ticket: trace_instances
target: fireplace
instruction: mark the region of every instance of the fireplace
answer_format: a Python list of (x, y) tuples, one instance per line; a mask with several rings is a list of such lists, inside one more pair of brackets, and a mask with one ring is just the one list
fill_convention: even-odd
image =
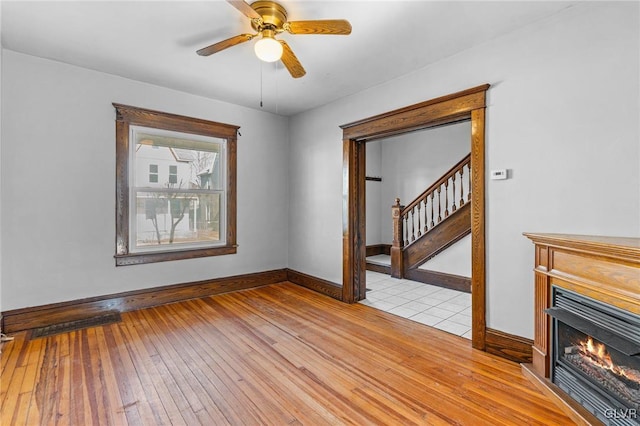
[(527, 237), (535, 243), (534, 296), (534, 343), (532, 347), (532, 364), (522, 364), (523, 373), (543, 392), (579, 425), (640, 425), (640, 413), (638, 409), (638, 383), (640, 336), (640, 238), (556, 234), (526, 233)]
[(553, 318), (551, 330), (551, 366), (550, 375), (551, 381), (606, 425), (640, 425), (640, 316), (605, 303), (557, 286), (552, 286), (552, 300), (551, 307), (545, 311)]

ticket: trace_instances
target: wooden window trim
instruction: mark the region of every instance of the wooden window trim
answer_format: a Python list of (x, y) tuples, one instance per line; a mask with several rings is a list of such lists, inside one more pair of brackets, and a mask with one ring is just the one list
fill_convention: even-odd
[[(236, 233), (237, 210), (236, 205), (237, 149), (237, 134), (239, 127), (232, 125), (173, 114), (113, 103), (116, 113), (116, 252), (115, 256), (116, 266), (120, 266), (232, 254), (237, 252)], [(129, 131), (131, 125), (135, 125), (192, 134), (227, 139), (226, 218), (226, 244), (221, 246), (191, 249), (176, 249), (159, 252), (129, 253)]]

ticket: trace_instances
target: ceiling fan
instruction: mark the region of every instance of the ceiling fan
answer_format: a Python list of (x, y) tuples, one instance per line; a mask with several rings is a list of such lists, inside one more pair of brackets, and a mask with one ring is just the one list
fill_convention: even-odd
[(274, 1), (257, 1), (251, 4), (241, 0), (226, 0), (230, 4), (246, 16), (251, 19), (251, 25), (257, 34), (241, 34), (208, 46), (197, 51), (197, 55), (208, 56), (228, 48), (251, 40), (256, 37), (261, 36), (254, 47), (256, 54), (261, 60), (268, 62), (282, 61), (292, 77), (298, 78), (303, 76), (307, 73), (285, 40), (276, 40), (276, 36), (285, 31), (295, 35), (300, 34), (339, 35), (347, 35), (351, 33), (351, 24), (346, 20), (320, 20), (298, 21), (287, 21), (287, 13), (284, 7)]

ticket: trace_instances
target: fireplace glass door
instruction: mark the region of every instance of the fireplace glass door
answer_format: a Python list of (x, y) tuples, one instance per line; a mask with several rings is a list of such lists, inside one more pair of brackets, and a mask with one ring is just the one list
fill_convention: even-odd
[(553, 318), (553, 362), (551, 379), (555, 384), (607, 425), (640, 425), (640, 320), (637, 316), (578, 294), (559, 288), (554, 288), (554, 307), (547, 311)]
[(640, 412), (640, 360), (634, 357), (628, 356), (582, 332), (575, 329), (562, 322), (558, 322), (558, 362), (590, 382), (595, 388), (600, 390), (624, 405)]

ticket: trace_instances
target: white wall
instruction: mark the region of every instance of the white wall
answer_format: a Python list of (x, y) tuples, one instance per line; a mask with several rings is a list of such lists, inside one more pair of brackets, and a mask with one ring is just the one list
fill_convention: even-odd
[[(419, 131), (382, 140), (382, 151), (381, 160), (383, 177), (381, 199), (381, 237), (383, 242), (391, 244), (393, 237), (391, 207), (396, 197), (400, 198), (402, 205), (407, 205), (438, 179), (447, 171), (470, 152), (471, 142), (471, 130), (470, 121), (457, 124)], [(444, 207), (444, 197), (442, 201)]]
[[(365, 197), (366, 203), (366, 245), (374, 245), (384, 243), (381, 236), (381, 222), (383, 219), (381, 208), (381, 204), (382, 182), (376, 181), (366, 181)], [(382, 177), (382, 166), (381, 162), (382, 146), (380, 141), (375, 141), (366, 144), (366, 176), (377, 177)]]
[(507, 35), (473, 48), (409, 75), (293, 117), (290, 123), (290, 202), (291, 206), (288, 267), (340, 283), (342, 279), (342, 133), (339, 125), (485, 83), (490, 83), (487, 113), (487, 169), (508, 168), (513, 170), (512, 180), (487, 182), (487, 302), (489, 327), (529, 338), (533, 336), (533, 246), (521, 233), (527, 231), (640, 236), (639, 117), (639, 4), (635, 2), (585, 2)]
[[(287, 222), (286, 211), (288, 203), (288, 119), (270, 114), (68, 65), (4, 50), (2, 65), (2, 185), (1, 189), (2, 239), (2, 310), (6, 310), (151, 287), (282, 268), (287, 266)], [(152, 109), (242, 126), (238, 141), (237, 222), (238, 254), (115, 268), (115, 112), (112, 102)]]
[(472, 243), (471, 235), (467, 235), (449, 247), (447, 249), (420, 266), (419, 269), (422, 269), (467, 277), (471, 277), (472, 264), (471, 259), (472, 250), (471, 241)]

